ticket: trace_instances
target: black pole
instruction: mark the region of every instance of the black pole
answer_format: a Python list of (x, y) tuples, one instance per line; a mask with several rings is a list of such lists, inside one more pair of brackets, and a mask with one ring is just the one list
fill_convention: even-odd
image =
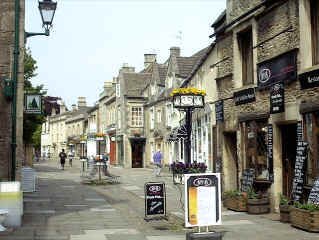
[(186, 124), (187, 138), (185, 140), (185, 146), (184, 144), (185, 152), (185, 162), (187, 163), (191, 163), (191, 141), (192, 123), (192, 109), (190, 108), (188, 108), (184, 111), (186, 111)]

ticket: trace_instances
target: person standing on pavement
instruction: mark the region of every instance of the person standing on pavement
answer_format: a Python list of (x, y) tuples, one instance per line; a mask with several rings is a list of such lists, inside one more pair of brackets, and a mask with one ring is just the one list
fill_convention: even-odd
[(158, 150), (158, 151), (154, 153), (153, 158), (154, 168), (154, 172), (156, 176), (160, 176), (160, 174), (162, 167), (162, 160), (163, 156), (160, 150)]
[(68, 154), (69, 162), (69, 166), (72, 167), (72, 161), (74, 157), (74, 152), (71, 150)]
[(61, 167), (63, 171), (64, 169), (65, 161), (67, 157), (67, 156), (64, 149), (61, 150), (63, 151), (59, 153)]

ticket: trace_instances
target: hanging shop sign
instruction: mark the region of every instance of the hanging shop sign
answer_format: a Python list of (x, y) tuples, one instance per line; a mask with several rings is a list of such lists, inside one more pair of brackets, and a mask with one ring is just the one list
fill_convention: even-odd
[(267, 158), (268, 162), (269, 176), (269, 180), (273, 182), (274, 178), (273, 169), (273, 127), (270, 123), (267, 127)]
[(310, 203), (314, 204), (319, 205), (319, 176), (315, 181), (314, 183), (308, 199), (308, 203)]
[(215, 105), (216, 123), (217, 122), (223, 122), (224, 120), (224, 105), (223, 100), (220, 100), (216, 102)]
[(273, 114), (280, 113), (285, 111), (284, 104), (285, 103), (284, 96), (284, 86), (283, 82), (279, 82), (281, 83), (276, 83), (273, 85), (272, 85), (270, 93), (270, 113)]
[(144, 187), (145, 199), (145, 219), (149, 219), (150, 216), (165, 217), (166, 217), (166, 200), (165, 183), (163, 182), (147, 182), (149, 183), (145, 183)]
[(249, 88), (236, 92), (235, 91), (233, 96), (236, 106), (239, 105), (248, 103), (256, 101), (255, 92), (254, 88)]
[(185, 174), (185, 226), (188, 227), (202, 226), (221, 225), (221, 197), (220, 174), (218, 173), (211, 173), (207, 174)]
[(257, 85), (259, 89), (262, 89), (270, 86), (277, 82), (281, 82), (288, 83), (297, 79), (297, 73), (296, 54), (296, 50), (286, 53), (282, 54), (270, 60), (265, 61), (257, 65), (258, 81)]
[(306, 89), (310, 88), (319, 87), (319, 69), (317, 69), (310, 72), (304, 73), (299, 75), (299, 78), (301, 89)]
[(26, 94), (25, 97), (25, 113), (32, 114), (42, 114), (42, 95), (36, 95), (34, 94), (30, 95)]
[(295, 163), (294, 176), (292, 190), (293, 201), (299, 201), (303, 192), (304, 177), (304, 173), (305, 163), (307, 162), (308, 150), (308, 143), (303, 141), (298, 141), (297, 144), (296, 159)]
[(244, 169), (242, 173), (241, 184), (241, 190), (242, 192), (246, 192), (250, 190), (253, 186), (253, 184), (255, 177), (255, 169), (251, 168), (247, 168), (249, 169)]

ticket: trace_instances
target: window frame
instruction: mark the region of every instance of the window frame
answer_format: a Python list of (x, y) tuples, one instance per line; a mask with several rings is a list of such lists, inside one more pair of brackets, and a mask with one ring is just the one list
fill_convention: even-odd
[(134, 127), (143, 127), (143, 107), (141, 106), (132, 106), (131, 109), (131, 126)]

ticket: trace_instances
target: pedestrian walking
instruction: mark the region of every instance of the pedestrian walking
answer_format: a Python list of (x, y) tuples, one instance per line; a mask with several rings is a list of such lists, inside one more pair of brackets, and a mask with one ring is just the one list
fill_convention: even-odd
[(72, 161), (75, 155), (73, 151), (71, 151), (68, 153), (69, 165), (71, 168), (72, 166)]
[(67, 157), (67, 156), (64, 149), (61, 150), (63, 151), (59, 153), (61, 167), (63, 171), (64, 169), (65, 161)]
[(158, 151), (154, 153), (153, 158), (154, 168), (154, 172), (156, 176), (160, 176), (161, 171), (162, 167), (162, 160), (163, 156), (160, 150), (158, 150)]

